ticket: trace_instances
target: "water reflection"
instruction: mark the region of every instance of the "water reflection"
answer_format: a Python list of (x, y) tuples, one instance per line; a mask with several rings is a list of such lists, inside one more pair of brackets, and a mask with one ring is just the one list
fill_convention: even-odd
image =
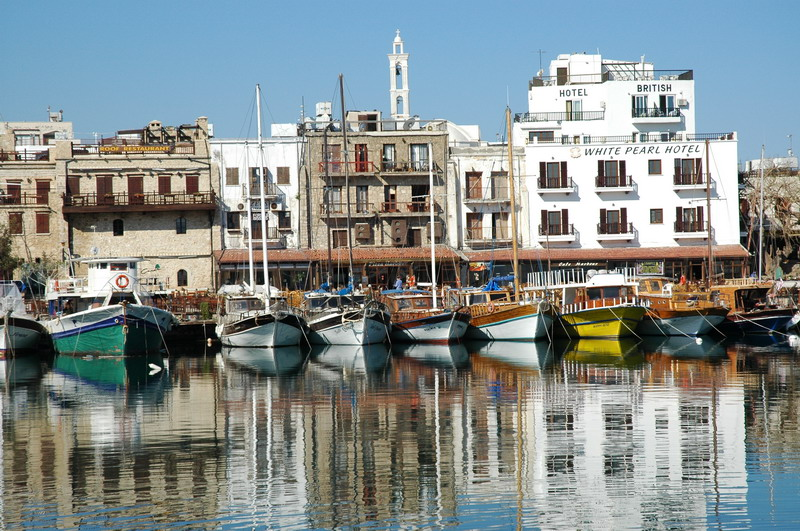
[(16, 386), (32, 383), (38, 381), (41, 377), (43, 373), (43, 362), (37, 355), (28, 356), (10, 357), (0, 360), (0, 389), (5, 388), (12, 388)]
[(277, 349), (237, 352), (162, 360), (163, 369), (152, 374), (151, 360), (133, 359), (115, 365), (98, 359), (60, 359), (39, 378), (1, 393), (3, 467), (0, 528), (283, 528), (396, 527), (423, 528), (686, 528), (794, 526), (800, 515), (794, 496), (800, 486), (800, 371), (789, 341), (771, 348), (746, 344), (684, 341), (679, 337), (666, 340), (578, 341), (550, 347), (545, 343), (473, 343), (442, 348), (315, 347), (306, 364), (305, 351)]
[(298, 346), (287, 346), (271, 348), (243, 347), (222, 347), (222, 355), (224, 359), (239, 367), (251, 370), (267, 376), (290, 375), (297, 373), (303, 366), (306, 356), (305, 352)]
[(463, 344), (457, 343), (451, 344), (403, 343), (399, 343), (392, 346), (392, 352), (395, 356), (419, 361), (428, 365), (435, 366), (451, 367), (461, 369), (465, 368), (469, 366), (469, 353), (467, 349)]

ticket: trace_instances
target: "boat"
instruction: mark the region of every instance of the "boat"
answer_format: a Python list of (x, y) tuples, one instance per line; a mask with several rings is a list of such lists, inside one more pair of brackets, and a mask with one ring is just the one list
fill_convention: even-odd
[(158, 354), (163, 347), (165, 334), (179, 321), (168, 311), (155, 307), (149, 294), (139, 284), (139, 264), (143, 259), (130, 258), (95, 258), (78, 260), (88, 268), (88, 275), (84, 277), (69, 276), (65, 278), (49, 280), (46, 292), (46, 296), (49, 319), (43, 323), (51, 336), (55, 354), (79, 356), (90, 355), (121, 357)]
[(239, 347), (222, 347), (222, 353), (223, 359), (232, 363), (238, 367), (268, 376), (286, 376), (298, 373), (303, 366), (305, 359), (304, 353), (299, 345), (295, 346), (278, 347), (270, 349)]
[(406, 343), (392, 346), (392, 353), (398, 357), (412, 359), (422, 362), (426, 365), (446, 367), (451, 367), (460, 369), (469, 367), (470, 360), (469, 353), (465, 345), (459, 343), (449, 344), (411, 343)]
[(47, 334), (45, 327), (32, 315), (27, 312), (22, 293), (17, 283), (12, 281), (0, 281), (0, 360), (20, 354), (29, 353), (36, 350), (42, 340)]
[(313, 345), (309, 356), (315, 363), (331, 369), (360, 374), (380, 372), (386, 368), (391, 359), (391, 354), (388, 346), (385, 343), (362, 345)]
[(637, 296), (646, 304), (647, 310), (636, 331), (641, 335), (670, 336), (698, 336), (708, 334), (718, 330), (719, 325), (724, 321), (729, 311), (721, 302), (714, 292), (690, 289), (686, 284), (674, 283), (671, 279), (664, 277), (645, 277), (638, 280)]
[(383, 300), (391, 313), (391, 321), (392, 325), (390, 334), (391, 340), (403, 343), (425, 342), (438, 343), (445, 343), (456, 342), (464, 337), (471, 318), (469, 311), (465, 307), (449, 308), (439, 308), (435, 292), (420, 290), (384, 290), (382, 294)]
[[(512, 257), (513, 273), (505, 277), (492, 278), (483, 289), (482, 293), (464, 292), (464, 304), (468, 307), (472, 317), (466, 335), (468, 339), (491, 340), (528, 340), (549, 339), (555, 313), (547, 299), (533, 296), (532, 292), (521, 294), (519, 279), (517, 222), (516, 217), (516, 196), (514, 178), (514, 164), (510, 108), (506, 107), (505, 113), (508, 137), (508, 175), (511, 219)], [(510, 282), (511, 291), (501, 290), (498, 282), (504, 280)]]
[[(266, 175), (259, 179), (259, 191), (263, 266), (265, 285), (262, 291), (256, 290), (255, 283), (252, 230), (248, 231), (249, 282), (240, 293), (229, 293), (223, 289), (224, 304), (220, 304), (215, 331), (223, 346), (238, 347), (275, 347), (299, 345), (305, 334), (305, 322), (299, 312), (287, 304), (286, 299), (279, 294), (275, 296), (269, 282), (268, 252), (266, 237), (265, 184)], [(261, 118), (261, 98), (260, 85), (256, 85), (256, 98), (258, 109), (258, 144), (260, 159), (258, 167), (265, 168)], [(249, 178), (246, 182), (246, 198), (248, 224), (252, 218), (252, 199)]]
[(331, 293), (322, 291), (306, 293), (304, 302), (310, 342), (316, 344), (362, 345), (386, 342), (391, 326), (391, 316), (385, 305), (375, 300), (368, 300), (367, 295), (358, 293)]
[(545, 341), (470, 341), (465, 344), (470, 353), (478, 355), (488, 360), (519, 370), (532, 370), (539, 371), (553, 364), (555, 358), (552, 343)]
[[(390, 327), (390, 315), (385, 305), (375, 300), (367, 300), (366, 294), (355, 292), (353, 282), (354, 274), (351, 231), (347, 230), (347, 245), (349, 265), (348, 287), (334, 293), (322, 289), (312, 292), (306, 293), (304, 298), (310, 343), (317, 344), (363, 345), (385, 342), (388, 336)], [(345, 188), (349, 195), (349, 169), (347, 142), (347, 125), (344, 101), (343, 76), (339, 76), (342, 115), (342, 137), (344, 149), (344, 170)], [(347, 226), (351, 226), (351, 202), (346, 201)], [(329, 262), (329, 280), (325, 285), (330, 285), (331, 267)]]
[(558, 323), (554, 326), (555, 334), (572, 338), (618, 338), (636, 335), (636, 331), (647, 309), (636, 296), (636, 283), (632, 281), (626, 273), (589, 270), (587, 274), (588, 280), (580, 282), (550, 286), (551, 291), (556, 296), (559, 313)]
[(711, 286), (712, 291), (717, 293), (722, 305), (730, 310), (720, 327), (723, 334), (730, 337), (757, 334), (785, 333), (794, 322), (798, 308), (779, 303), (779, 299), (775, 297), (774, 284), (770, 282), (757, 282), (744, 279), (739, 281), (730, 281), (725, 284)]

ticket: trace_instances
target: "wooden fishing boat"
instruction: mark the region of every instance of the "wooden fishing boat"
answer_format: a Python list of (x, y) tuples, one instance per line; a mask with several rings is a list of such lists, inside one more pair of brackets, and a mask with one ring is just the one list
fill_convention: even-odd
[(637, 295), (647, 307), (647, 311), (637, 329), (637, 333), (643, 335), (676, 336), (694, 336), (707, 334), (718, 330), (719, 325), (724, 321), (730, 309), (723, 306), (716, 293), (692, 289), (684, 284), (678, 284), (665, 277), (648, 277), (638, 279)]
[(795, 305), (788, 306), (776, 296), (775, 286), (772, 282), (757, 283), (744, 279), (739, 281), (731, 281), (725, 284), (712, 286), (711, 291), (717, 293), (722, 305), (730, 309), (725, 320), (720, 326), (720, 330), (727, 336), (738, 336), (754, 334), (769, 334), (778, 332), (783, 333), (794, 321), (798, 310)]

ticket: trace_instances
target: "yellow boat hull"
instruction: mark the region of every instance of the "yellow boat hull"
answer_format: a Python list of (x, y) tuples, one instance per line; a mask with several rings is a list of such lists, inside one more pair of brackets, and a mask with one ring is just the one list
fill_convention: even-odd
[(573, 338), (614, 338), (633, 336), (647, 309), (642, 306), (628, 305), (621, 306), (590, 308), (563, 314), (559, 317), (560, 325), (555, 327), (558, 334)]

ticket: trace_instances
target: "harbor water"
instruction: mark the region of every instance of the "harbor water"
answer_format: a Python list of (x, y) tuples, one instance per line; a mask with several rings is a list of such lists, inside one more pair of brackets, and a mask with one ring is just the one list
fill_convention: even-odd
[(3, 361), (0, 398), (2, 529), (329, 529), (333, 528), (588, 529), (800, 527), (800, 372), (795, 337), (765, 336), (741, 341), (683, 338), (557, 343), (469, 343), (449, 346), (429, 345), (255, 349), (199, 349), (191, 354), (121, 360), (94, 358), (14, 359)]

